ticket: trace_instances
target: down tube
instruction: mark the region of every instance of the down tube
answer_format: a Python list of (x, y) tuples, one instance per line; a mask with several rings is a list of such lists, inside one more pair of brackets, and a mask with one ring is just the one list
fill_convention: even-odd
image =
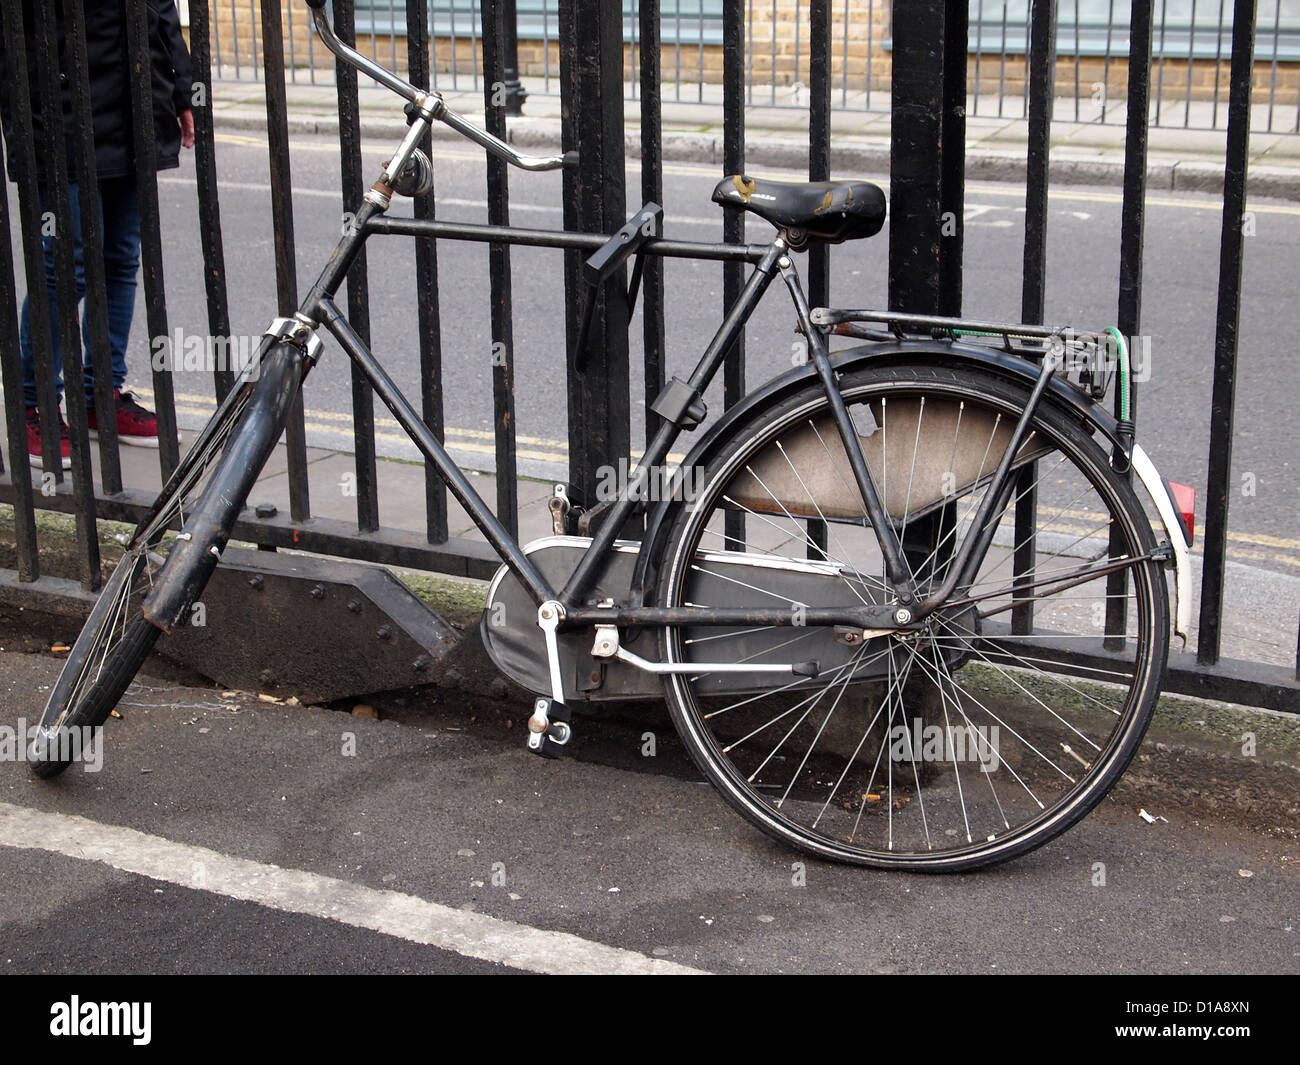
[(503, 561), (522, 581), (538, 604), (555, 598), (555, 593), (504, 528), (406, 398), (331, 301), (322, 299), (317, 306), (324, 323), (408, 435), (435, 468)]

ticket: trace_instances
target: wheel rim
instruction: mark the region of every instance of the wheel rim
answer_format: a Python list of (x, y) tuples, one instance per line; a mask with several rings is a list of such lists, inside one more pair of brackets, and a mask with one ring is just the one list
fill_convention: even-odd
[[(1128, 566), (1123, 600), (1100, 570), (1148, 549), (1139, 524), (1091, 451), (1056, 420), (1039, 420), (1031, 452), (987, 556), (961, 605), (938, 612), (920, 634), (862, 639), (855, 650), (823, 629), (786, 627), (764, 642), (752, 630), (678, 629), (665, 634), (665, 657), (672, 662), (823, 660), (823, 673), (813, 681), (786, 678), (730, 691), (708, 674), (674, 676), (667, 685), (671, 705), (693, 753), (733, 805), (773, 834), (819, 854), (872, 864), (962, 865), (1008, 857), (1053, 836), (1092, 806), (1126, 764), (1145, 727), (1163, 664), (1163, 587), (1153, 584), (1151, 563)], [(720, 603), (721, 588), (738, 604), (773, 606), (771, 594), (741, 584), (736, 533), (743, 516), (744, 554), (799, 563), (805, 558), (839, 571), (837, 577), (805, 586), (819, 606), (887, 599), (883, 568), (834, 433), (811, 400), (752, 438), (711, 471), (689, 511), (666, 575), (666, 602)], [(978, 452), (977, 470), (992, 472), (1015, 407), (996, 391), (962, 399), (955, 384), (880, 381), (846, 388), (860, 433), (869, 428), (879, 447), (866, 458), (903, 540), (911, 527), (909, 565), (935, 584), (988, 487), (966, 467), (937, 506), (923, 485), (937, 470), (917, 468), (947, 440), (951, 454)], [(1031, 484), (1038, 496), (1039, 555), (1013, 595), (1017, 541), (1011, 516)], [(1116, 624), (1106, 605), (1122, 601), (1128, 637), (1117, 652), (1099, 641)], [(1033, 599), (1034, 631), (1013, 636), (1007, 624), (1023, 599)], [(815, 457), (840, 475), (838, 488), (823, 470), (814, 484)]]

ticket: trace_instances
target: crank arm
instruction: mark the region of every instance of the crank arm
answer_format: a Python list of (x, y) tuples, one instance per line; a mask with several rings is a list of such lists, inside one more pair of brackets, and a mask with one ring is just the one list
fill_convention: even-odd
[(554, 758), (560, 757), (572, 736), (571, 711), (564, 701), (562, 674), (560, 664), (557, 629), (564, 616), (564, 608), (554, 600), (542, 603), (538, 611), (538, 625), (543, 631), (547, 653), (549, 678), (551, 686), (551, 698), (540, 697), (535, 700), (534, 711), (528, 722), (528, 747), (531, 752)]

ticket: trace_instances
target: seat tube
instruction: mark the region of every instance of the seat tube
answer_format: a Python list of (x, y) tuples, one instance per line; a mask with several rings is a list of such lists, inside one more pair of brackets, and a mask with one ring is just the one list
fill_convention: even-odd
[(801, 328), (808, 344), (810, 358), (821, 380), (856, 483), (861, 494), (867, 516), (873, 527), (885, 562), (886, 573), (902, 604), (912, 604), (916, 599), (915, 586), (900, 543), (884, 509), (864, 456), (858, 435), (838, 387), (828, 350), (821, 333), (812, 323), (810, 309), (797, 272), (790, 257), (784, 254), (777, 263), (792, 298)]

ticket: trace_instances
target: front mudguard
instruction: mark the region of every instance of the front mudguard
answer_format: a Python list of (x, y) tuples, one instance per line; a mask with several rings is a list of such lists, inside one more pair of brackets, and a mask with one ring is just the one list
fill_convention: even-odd
[(258, 381), (244, 411), (210, 479), (154, 581), (153, 588), (143, 602), (142, 613), (149, 622), (168, 634), (186, 619), (191, 606), (216, 567), (239, 512), (285, 427), (289, 410), (302, 382), (304, 349), (288, 341), (275, 344), (260, 362)]
[[(948, 368), (976, 368), (1032, 388), (1039, 375), (1039, 366), (1022, 357), (980, 346), (940, 340), (902, 340), (839, 350), (831, 354), (831, 364), (837, 373), (848, 372), (869, 364), (876, 366), (925, 363)], [(1157, 510), (1173, 551), (1176, 595), (1175, 631), (1186, 640), (1191, 614), (1191, 570), (1186, 534), (1164, 482), (1147, 455), (1136, 445), (1133, 449), (1133, 470)], [(758, 409), (818, 383), (817, 371), (809, 364), (780, 375), (744, 397), (712, 426), (685, 457), (683, 470), (705, 465), (721, 442)], [(633, 593), (649, 603), (655, 588), (658, 567), (665, 548), (673, 499), (660, 501), (648, 514), (644, 544), (633, 579)], [(1075, 418), (1094, 424), (1114, 448), (1125, 449), (1114, 415), (1060, 377), (1052, 377), (1043, 399)]]

